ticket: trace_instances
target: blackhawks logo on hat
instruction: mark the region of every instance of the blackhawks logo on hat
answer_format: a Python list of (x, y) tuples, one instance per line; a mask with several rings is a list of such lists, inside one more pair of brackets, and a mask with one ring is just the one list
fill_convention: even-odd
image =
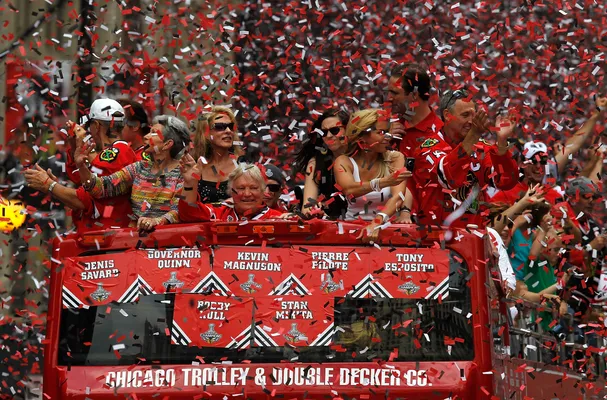
[(432, 138), (428, 138), (430, 139), (426, 139), (421, 145), (422, 148), (427, 148), (432, 147), (439, 143), (439, 140)]
[(102, 151), (99, 156), (101, 161), (108, 162), (110, 162), (114, 161), (117, 157), (119, 153), (118, 149), (113, 147), (109, 147)]

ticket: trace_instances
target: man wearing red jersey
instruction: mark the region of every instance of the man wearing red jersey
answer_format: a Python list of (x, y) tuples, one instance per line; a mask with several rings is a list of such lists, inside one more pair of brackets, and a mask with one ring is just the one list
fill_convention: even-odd
[[(124, 125), (125, 111), (119, 103), (111, 99), (99, 99), (94, 101), (91, 107), (86, 124), (89, 133), (96, 146), (96, 151), (92, 155), (88, 163), (92, 172), (102, 176), (109, 175), (120, 170), (125, 166), (129, 165), (137, 160), (134, 152), (126, 141), (122, 140), (120, 136)], [(73, 152), (76, 148), (76, 139), (86, 140), (86, 130), (76, 130), (77, 124), (71, 121), (67, 123), (68, 131), (68, 143), (71, 149), (68, 153), (66, 166), (68, 177), (76, 184), (81, 184), (77, 168), (74, 162)]]
[(184, 198), (179, 201), (179, 218), (181, 222), (192, 222), (216, 220), (230, 222), (242, 220), (263, 220), (281, 217), (282, 212), (268, 207), (264, 202), (264, 194), (266, 182), (259, 168), (253, 165), (242, 164), (231, 173), (228, 178), (228, 189), (232, 195), (233, 205), (224, 204), (220, 206), (216, 206), (200, 202), (200, 197), (195, 189), (200, 174), (201, 160), (197, 164), (189, 154), (182, 158), (181, 165), (184, 182)]
[[(121, 170), (124, 167), (137, 161), (136, 155), (127, 142), (120, 139), (120, 133), (123, 127), (125, 112), (117, 101), (109, 99), (97, 99), (91, 106), (87, 123), (91, 137), (96, 145), (96, 152), (89, 161), (89, 167), (92, 172), (100, 176), (105, 176)], [(74, 208), (73, 220), (78, 232), (106, 229), (116, 227), (127, 227), (130, 222), (128, 215), (132, 213), (129, 194), (113, 198), (101, 199), (94, 199), (80, 186), (75, 192), (77, 198), (84, 207)], [(76, 148), (76, 141), (81, 143), (86, 139), (87, 133), (85, 129), (70, 121), (67, 125), (71, 150)], [(74, 207), (76, 202), (70, 199), (74, 193), (66, 187), (53, 185), (48, 187), (48, 191), (57, 197), (66, 204)], [(74, 156), (73, 151), (68, 153), (66, 166), (69, 179), (77, 185), (81, 184), (78, 170), (74, 162)]]
[[(389, 82), (388, 99), (393, 113), (399, 116), (399, 121), (393, 124), (392, 134), (402, 137), (398, 148), (408, 159), (414, 159), (413, 187), (409, 187), (412, 193), (419, 220), (423, 223), (441, 225), (449, 213), (456, 207), (463, 204), (464, 211), (476, 211), (476, 197), (489, 185), (507, 189), (517, 182), (517, 170), (507, 146), (507, 140), (513, 133), (513, 123), (505, 121), (498, 134), (498, 146), (491, 146), (479, 140), (481, 134), (489, 129), (485, 112), (476, 113), (474, 103), (469, 101), (467, 91), (448, 92), (443, 98), (442, 116), (447, 126), (429, 107), (430, 78), (426, 71), (416, 64), (406, 64), (395, 67)], [(409, 218), (404, 212), (398, 219), (404, 222)]]

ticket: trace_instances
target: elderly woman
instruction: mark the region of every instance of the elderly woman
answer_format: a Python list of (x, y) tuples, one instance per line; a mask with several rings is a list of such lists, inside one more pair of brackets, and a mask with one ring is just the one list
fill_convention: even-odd
[(134, 216), (131, 226), (135, 225), (142, 230), (152, 230), (155, 226), (178, 222), (177, 201), (183, 186), (183, 179), (180, 172), (179, 160), (191, 142), (187, 125), (176, 117), (163, 115), (155, 118), (149, 134), (144, 137), (145, 142), (149, 145), (147, 152), (151, 158), (151, 162), (143, 160), (130, 165), (109, 176), (98, 177), (92, 174), (84, 161), (93, 146), (89, 143), (83, 144), (79, 149), (75, 158), (84, 188), (95, 198), (101, 198), (118, 196), (130, 192), (132, 209)]
[(228, 178), (228, 190), (232, 196), (234, 206), (205, 204), (201, 201), (200, 195), (194, 190), (194, 186), (197, 182), (196, 176), (202, 166), (202, 162), (195, 163), (191, 156), (187, 155), (182, 159), (181, 168), (184, 180), (184, 195), (178, 204), (179, 217), (182, 222), (191, 222), (216, 220), (229, 222), (243, 220), (263, 220), (281, 217), (282, 212), (269, 208), (264, 202), (264, 192), (266, 188), (266, 180), (258, 167), (250, 164), (242, 164), (232, 171)]
[[(349, 204), (345, 219), (360, 219), (371, 222), (367, 229), (367, 240), (372, 241), (377, 238), (380, 226), (386, 223), (395, 213), (399, 204), (406, 198), (406, 180), (411, 176), (411, 172), (406, 170), (404, 156), (399, 151), (390, 151), (390, 139), (388, 135), (390, 127), (390, 116), (386, 111), (372, 109), (355, 112), (351, 117), (346, 129), (346, 138), (349, 147), (347, 155), (340, 155), (335, 162), (335, 177), (337, 184), (341, 187), (344, 194), (348, 196)], [(363, 231), (360, 236), (365, 236)]]
[(195, 131), (193, 156), (196, 161), (201, 160), (203, 167), (200, 172), (199, 182), (195, 185), (203, 203), (218, 203), (232, 196), (227, 190), (228, 176), (237, 166), (237, 157), (241, 155), (241, 150), (238, 141), (237, 125), (234, 113), (230, 108), (223, 106), (214, 106), (196, 122)]

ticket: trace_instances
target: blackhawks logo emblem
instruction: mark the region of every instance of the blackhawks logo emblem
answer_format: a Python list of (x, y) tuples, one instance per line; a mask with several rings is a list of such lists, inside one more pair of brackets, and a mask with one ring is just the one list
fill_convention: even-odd
[(142, 152), (142, 159), (146, 161), (151, 162), (152, 160), (150, 156), (147, 152)]
[(102, 151), (99, 156), (100, 160), (106, 162), (111, 162), (115, 160), (118, 156), (119, 152), (118, 148), (110, 147)]
[(434, 146), (439, 143), (439, 140), (437, 139), (432, 138), (428, 138), (421, 144), (421, 148), (429, 148)]

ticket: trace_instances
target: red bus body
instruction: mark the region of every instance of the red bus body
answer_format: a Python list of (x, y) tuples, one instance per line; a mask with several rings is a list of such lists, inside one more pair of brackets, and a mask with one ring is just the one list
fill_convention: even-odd
[[(351, 246), (372, 251), (390, 251), (419, 248), (440, 251), (444, 233), (420, 231), (413, 226), (392, 226), (382, 232), (381, 250), (360, 244), (355, 238), (356, 224), (318, 221), (300, 226), (291, 222), (210, 223), (161, 227), (146, 237), (141, 237), (133, 230), (92, 233), (83, 238), (74, 235), (54, 243), (47, 338), (45, 346), (44, 398), (54, 400), (131, 398), (135, 399), (270, 398), (300, 399), (305, 398), (412, 398), (435, 399), (455, 398), (466, 399), (502, 398), (597, 398), (602, 392), (599, 384), (563, 378), (566, 374), (556, 368), (549, 368), (495, 354), (491, 330), (488, 271), (483, 233), (473, 229), (455, 231), (454, 238), (444, 247), (460, 255), (468, 266), (467, 284), (472, 295), (469, 319), (473, 334), (473, 343), (464, 344), (474, 348), (474, 359), (428, 362), (378, 360), (347, 362), (302, 363), (298, 362), (261, 363), (239, 362), (206, 363), (202, 357), (199, 363), (181, 364), (91, 366), (59, 365), (59, 348), (62, 308), (62, 289), (66, 283), (67, 260), (92, 252), (113, 252), (124, 253), (138, 249), (189, 248), (223, 245), (224, 251), (232, 249), (265, 249), (279, 241), (283, 247), (305, 252), (316, 246), (328, 247)], [(113, 303), (108, 305), (114, 314), (120, 306)], [(551, 373), (543, 373), (537, 369), (547, 369)], [(303, 370), (309, 380), (301, 378)], [(298, 268), (294, 263), (285, 268)], [(579, 396), (583, 386), (585, 395)], [(119, 387), (110, 387), (109, 381)]]

